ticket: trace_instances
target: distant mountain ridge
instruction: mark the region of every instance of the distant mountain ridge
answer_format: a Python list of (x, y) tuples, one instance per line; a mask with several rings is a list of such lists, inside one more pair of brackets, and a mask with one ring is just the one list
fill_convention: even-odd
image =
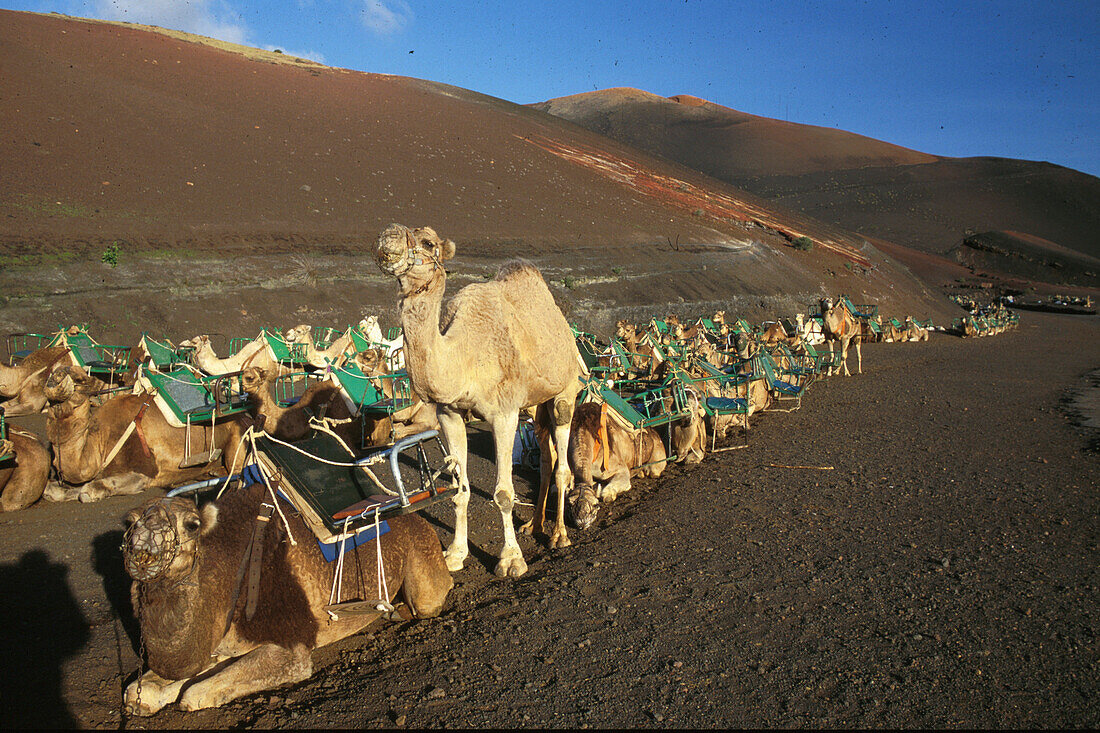
[(600, 133), (695, 168), (722, 180), (742, 180), (765, 175), (794, 175), (839, 169), (935, 162), (938, 157), (841, 130), (776, 120), (744, 113), (689, 95), (678, 95), (666, 98), (633, 88), (615, 88), (553, 99), (531, 106)]
[(885, 239), (926, 252), (945, 254), (974, 231), (1008, 230), (1027, 233), (1097, 258), (1100, 251), (1100, 178), (1047, 163), (997, 158), (943, 158), (847, 132), (757, 117), (687, 95), (666, 98), (633, 89), (616, 88), (564, 97), (532, 105), (604, 135), (699, 170), (765, 198), (868, 237)]

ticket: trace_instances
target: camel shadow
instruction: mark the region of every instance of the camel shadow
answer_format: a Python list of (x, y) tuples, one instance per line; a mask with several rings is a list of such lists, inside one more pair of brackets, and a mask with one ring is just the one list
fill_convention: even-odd
[(124, 531), (120, 530), (111, 530), (95, 537), (92, 544), (93, 552), (93, 568), (102, 579), (104, 594), (127, 635), (132, 650), (136, 654), (140, 647), (140, 626), (133, 609), (130, 591), (132, 580), (125, 570), (122, 549)]
[(17, 563), (0, 565), (0, 592), (4, 600), (0, 607), (0, 622), (4, 631), (0, 643), (0, 700), (0, 723), (6, 728), (73, 728), (77, 725), (62, 694), (62, 665), (86, 644), (90, 636), (90, 627), (69, 587), (67, 578), (69, 566), (51, 562), (45, 550), (35, 549), (25, 553)]

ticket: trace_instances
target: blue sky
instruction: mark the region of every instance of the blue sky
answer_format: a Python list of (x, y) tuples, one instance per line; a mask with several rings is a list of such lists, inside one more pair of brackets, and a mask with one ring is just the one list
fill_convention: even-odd
[(410, 76), (448, 83), (523, 104), (617, 85), (635, 87), (661, 95), (693, 94), (747, 113), (852, 131), (930, 153), (953, 156), (990, 155), (1048, 161), (1100, 176), (1100, 2), (901, 0), (794, 2), (782, 0), (637, 0), (629, 3), (592, 0), (477, 2), (398, 0), (0, 0), (0, 7), (149, 23), (308, 57), (333, 66)]

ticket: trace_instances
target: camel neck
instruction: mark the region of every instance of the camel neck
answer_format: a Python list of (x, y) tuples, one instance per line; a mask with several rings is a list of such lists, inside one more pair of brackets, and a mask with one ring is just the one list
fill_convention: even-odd
[(445, 277), (441, 277), (422, 292), (417, 292), (403, 296), (401, 303), (401, 317), (404, 336), (405, 364), (413, 386), (419, 393), (430, 401), (448, 403), (447, 397), (455, 393), (461, 385), (463, 370), (454, 360), (450, 342), (440, 333), (440, 321), (443, 295), (445, 288)]

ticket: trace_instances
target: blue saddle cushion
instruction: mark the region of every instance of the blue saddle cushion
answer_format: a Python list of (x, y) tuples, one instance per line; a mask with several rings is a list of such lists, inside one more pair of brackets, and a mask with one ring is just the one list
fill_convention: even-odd
[(791, 394), (797, 394), (801, 389), (784, 381), (776, 380), (772, 383), (774, 387), (779, 390)]
[(731, 398), (709, 397), (706, 400), (707, 407), (712, 410), (725, 412), (732, 411), (743, 411), (747, 409), (745, 398)]

